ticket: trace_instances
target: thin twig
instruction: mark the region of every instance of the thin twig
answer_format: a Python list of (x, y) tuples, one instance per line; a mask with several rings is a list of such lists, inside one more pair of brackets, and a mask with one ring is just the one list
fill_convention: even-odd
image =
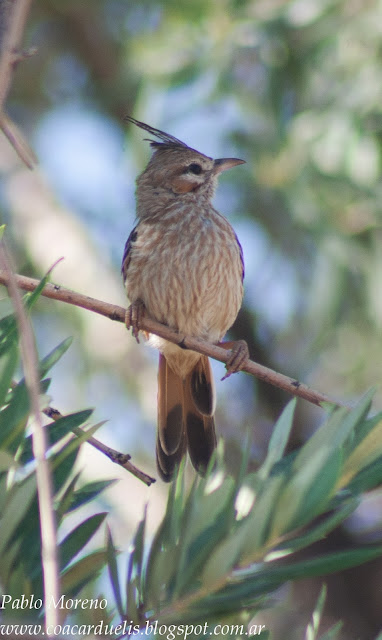
[[(131, 456), (128, 454), (124, 454), (106, 445), (92, 436), (85, 441), (108, 457), (113, 462), (121, 466), (148, 486), (149, 486), (157, 481), (152, 477), (142, 471), (130, 462)], [(48, 407), (42, 411), (50, 418), (55, 421), (62, 417), (62, 415), (58, 410), (51, 407)], [(78, 427), (72, 430), (78, 436), (82, 436), (84, 432), (81, 428)]]
[(26, 22), (27, 17), (32, 0), (14, 0), (5, 7), (4, 6), (1, 17), (5, 24), (2, 25), (3, 33), (3, 38), (1, 43), (0, 60), (0, 128), (4, 133), (19, 156), (28, 167), (32, 168), (35, 162), (35, 157), (19, 128), (10, 119), (5, 112), (5, 104), (11, 85), (14, 69), (17, 62), (21, 59), (26, 57), (20, 50), (20, 46)]
[[(49, 603), (52, 597), (57, 602), (60, 596), (60, 589), (59, 568), (57, 551), (58, 547), (55, 514), (53, 506), (53, 487), (49, 463), (46, 454), (48, 445), (39, 405), (39, 398), (40, 388), (38, 372), (38, 362), (33, 333), (24, 308), (17, 281), (12, 271), (4, 243), (0, 241), (0, 263), (7, 275), (7, 285), (14, 308), (19, 331), (20, 347), (26, 383), (28, 391), (33, 419), (32, 440), (33, 453), (36, 461), (36, 474), (40, 524), (41, 546), (41, 558), (43, 571), (44, 601)], [(45, 623), (46, 629), (55, 627), (59, 622), (59, 612), (53, 607), (45, 607)]]
[[(249, 359), (244, 364), (242, 370), (266, 382), (284, 390), (291, 394), (302, 398), (318, 406), (328, 403), (337, 406), (347, 406), (342, 403), (318, 391), (314, 390), (297, 380), (268, 368)], [(229, 360), (230, 352), (218, 346), (197, 338), (185, 336), (145, 316), (140, 323), (140, 329), (147, 332), (152, 333), (181, 346), (208, 356), (225, 363)], [(65, 302), (89, 310), (119, 322), (125, 322), (126, 308), (115, 305), (86, 296), (54, 284), (47, 284), (42, 291), (43, 296)], [(17, 284), (22, 290), (33, 291), (38, 285), (40, 281), (20, 275), (15, 276)], [(0, 284), (7, 285), (8, 281), (7, 273), (0, 271)]]

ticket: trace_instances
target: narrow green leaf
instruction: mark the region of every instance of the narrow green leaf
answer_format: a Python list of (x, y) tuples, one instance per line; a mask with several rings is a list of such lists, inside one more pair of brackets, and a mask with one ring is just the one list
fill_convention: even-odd
[[(78, 427), (88, 420), (94, 411), (90, 409), (86, 410), (64, 416), (55, 421), (51, 422), (46, 428), (48, 431), (48, 439), (50, 447), (56, 444), (76, 427)], [(33, 459), (32, 442), (32, 436), (28, 436), (25, 440), (22, 452), (19, 459), (22, 464), (26, 464)]]
[(233, 503), (236, 486), (233, 478), (225, 476), (224, 472), (218, 468), (202, 480), (195, 483), (184, 510), (182, 527), (180, 535), (181, 539), (180, 550), (177, 565), (177, 573), (172, 596), (178, 595), (190, 588), (190, 584), (193, 578), (200, 579), (200, 573), (205, 563), (209, 559), (210, 555), (233, 521), (234, 510)]
[(339, 449), (332, 451), (327, 447), (322, 447), (313, 454), (309, 463), (300, 469), (294, 474), (281, 494), (273, 517), (270, 536), (271, 541), (288, 532), (293, 528), (300, 527), (311, 520), (323, 510), (329, 503), (333, 494), (335, 486), (340, 475), (342, 456)]
[(69, 510), (71, 504), (73, 499), (73, 495), (75, 490), (75, 486), (80, 476), (80, 472), (78, 472), (70, 481), (63, 493), (58, 499), (58, 504), (56, 508), (56, 519), (57, 527), (59, 527), (62, 520)]
[(294, 465), (295, 469), (303, 467), (310, 464), (311, 459), (316, 452), (324, 447), (335, 449), (341, 446), (351, 433), (353, 435), (356, 428), (366, 416), (370, 409), (372, 397), (374, 392), (373, 390), (366, 394), (364, 398), (360, 401), (354, 409), (350, 411), (344, 408), (340, 408), (334, 411), (325, 423), (320, 427), (300, 450), (295, 458)]
[(134, 537), (130, 547), (131, 567), (130, 575), (128, 577), (129, 582), (133, 577), (137, 577), (139, 584), (142, 571), (145, 532), (147, 515), (147, 507), (145, 507), (143, 516), (138, 526)]
[(30, 310), (36, 302), (40, 296), (43, 289), (47, 283), (49, 279), (49, 272), (41, 279), (37, 287), (33, 291), (28, 293), (23, 296), (23, 301), (27, 310)]
[(124, 610), (120, 585), (118, 573), (117, 560), (116, 561), (117, 553), (113, 541), (110, 529), (107, 526), (107, 545), (106, 547), (107, 551), (108, 567), (110, 580), (112, 587), (117, 608), (119, 614), (121, 619), (125, 619), (126, 612)]
[(29, 510), (32, 502), (36, 495), (36, 478), (34, 473), (19, 484), (14, 486), (9, 492), (8, 499), (0, 519), (0, 554), (3, 552), (7, 544), (12, 537), (18, 525)]
[(60, 550), (60, 561), (61, 569), (64, 569), (88, 542), (103, 522), (107, 514), (106, 512), (91, 516), (81, 523), (66, 536), (59, 546)]
[(15, 373), (18, 362), (18, 348), (15, 342), (10, 345), (9, 350), (0, 357), (0, 407), (4, 406), (6, 396), (11, 385), (12, 379)]
[(360, 498), (353, 498), (348, 499), (342, 507), (336, 509), (331, 515), (320, 521), (320, 522), (307, 532), (297, 536), (298, 537), (286, 541), (276, 547), (275, 552), (276, 556), (280, 551), (282, 556), (307, 547), (319, 540), (324, 538), (329, 532), (333, 530), (342, 522), (352, 514), (359, 504)]
[[(52, 457), (53, 460), (52, 465), (53, 469), (57, 468), (64, 460), (70, 456), (71, 461), (73, 459), (73, 455), (76, 456), (78, 452), (81, 445), (89, 439), (100, 427), (104, 423), (100, 423), (93, 426), (86, 430), (81, 430), (81, 436), (74, 437), (68, 442), (65, 445), (59, 452)], [(57, 485), (57, 490), (59, 489), (61, 485)]]
[(52, 456), (49, 459), (51, 470), (53, 486), (55, 495), (61, 491), (72, 474), (74, 469), (77, 457), (79, 453), (79, 449), (67, 451), (64, 450), (65, 455), (60, 454)]
[[(13, 389), (11, 398), (8, 405), (4, 410), (0, 412), (0, 444), (1, 448), (6, 449), (14, 453), (21, 442), (22, 436), (29, 414), (29, 397), (25, 384), (21, 382)], [(40, 385), (41, 393), (45, 393), (50, 385), (50, 379), (41, 381)]]
[(356, 427), (354, 431), (354, 436), (348, 440), (346, 444), (347, 448), (346, 451), (348, 455), (363, 441), (370, 431), (374, 429), (377, 424), (382, 420), (382, 412), (380, 412), (371, 418), (361, 421)]
[(265, 484), (264, 490), (257, 499), (248, 517), (242, 521), (238, 530), (236, 536), (242, 540), (242, 546), (240, 562), (240, 566), (255, 561), (258, 557), (259, 551), (268, 540), (270, 523), (280, 493), (285, 485), (285, 480), (283, 474), (270, 476)]
[(4, 471), (8, 471), (10, 468), (19, 466), (18, 465), (13, 456), (6, 451), (0, 450), (0, 473)]
[(368, 466), (360, 471), (350, 482), (347, 486), (347, 489), (351, 492), (358, 494), (375, 488), (382, 484), (382, 458), (379, 458)]
[(285, 582), (310, 577), (321, 576), (341, 571), (365, 563), (382, 555), (382, 545), (360, 548), (353, 550), (331, 553), (284, 566), (271, 566), (264, 564), (262, 568), (256, 568), (252, 571), (246, 573), (246, 577), (242, 580), (237, 580), (224, 588), (221, 592), (208, 597), (206, 601), (216, 606), (243, 599), (249, 602), (272, 591)]
[(237, 562), (240, 554), (241, 549), (236, 536), (232, 535), (227, 537), (218, 545), (214, 545), (214, 549), (205, 563), (201, 573), (200, 580), (205, 588), (210, 588), (231, 571)]
[(351, 451), (346, 460), (341, 478), (338, 484), (339, 487), (345, 487), (358, 473), (371, 464), (377, 459), (382, 457), (382, 420), (379, 420), (365, 436), (363, 440)]
[(18, 333), (17, 324), (14, 314), (9, 314), (0, 319), (0, 356), (2, 356), (11, 349), (12, 349), (15, 344), (17, 344), (18, 337)]
[(306, 631), (306, 640), (317, 640), (317, 638), (320, 622), (322, 617), (323, 609), (325, 603), (327, 592), (326, 585), (323, 585), (321, 590), (313, 613), (311, 622), (308, 625)]
[(70, 504), (68, 508), (68, 512), (71, 512), (96, 498), (102, 492), (113, 485), (117, 480), (109, 479), (111, 480), (104, 480), (91, 482), (86, 484), (79, 489), (75, 490)]
[(72, 565), (62, 574), (61, 581), (62, 593), (69, 593), (74, 597), (78, 594), (81, 589), (88, 583), (96, 579), (107, 563), (107, 552), (102, 550), (103, 551), (96, 551), (81, 559)]
[(288, 404), (283, 411), (275, 426), (269, 443), (267, 455), (263, 463), (258, 472), (259, 477), (264, 480), (268, 477), (272, 468), (283, 456), (289, 437), (292, 426), (296, 404), (296, 398), (293, 398)]
[(48, 355), (41, 359), (39, 364), (40, 376), (43, 378), (46, 374), (62, 356), (68, 349), (71, 346), (73, 339), (72, 337), (68, 337), (52, 350)]
[[(322, 635), (320, 635), (319, 640), (336, 640), (341, 629), (343, 625), (344, 624), (340, 621), (339, 621), (325, 633)], [(382, 636), (381, 634), (380, 640), (382, 640)]]

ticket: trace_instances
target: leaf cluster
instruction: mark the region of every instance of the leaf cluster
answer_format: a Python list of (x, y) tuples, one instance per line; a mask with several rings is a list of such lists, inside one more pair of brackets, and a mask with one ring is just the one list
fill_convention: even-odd
[(293, 419), (295, 400), (290, 402), (276, 424), (265, 461), (257, 471), (248, 473), (245, 459), (238, 477), (234, 479), (225, 470), (220, 446), (216, 460), (204, 478), (196, 478), (189, 492), (185, 491), (184, 468), (180, 469), (176, 482), (170, 488), (166, 513), (149, 549), (145, 548), (145, 514), (138, 528), (133, 542), (128, 566), (125, 597), (121, 591), (115, 563), (113, 545), (109, 541), (109, 567), (120, 615), (141, 622), (151, 618), (166, 623), (184, 624), (208, 621), (212, 624), (239, 620), (247, 624), (260, 609), (271, 604), (271, 593), (288, 581), (329, 574), (359, 565), (382, 554), (382, 544), (371, 545), (318, 555), (309, 555), (301, 561), (297, 553), (323, 538), (349, 516), (359, 504), (361, 492), (376, 486), (382, 482), (382, 413), (368, 419), (372, 396), (370, 392), (352, 410), (328, 408), (327, 419), (306, 444), (291, 454), (284, 454)]
[[(0, 582), (4, 592), (16, 598), (23, 594), (33, 594), (36, 599), (43, 597), (41, 552), (40, 547), (40, 524), (32, 435), (30, 431), (30, 402), (24, 377), (17, 384), (13, 380), (19, 365), (18, 330), (14, 316), (8, 315), (0, 319)], [(99, 425), (90, 426), (88, 422), (93, 410), (84, 410), (60, 418), (45, 425), (49, 435), (49, 455), (54, 491), (54, 506), (56, 525), (59, 531), (65, 524), (67, 516), (90, 502), (113, 481), (80, 483), (80, 473), (72, 474), (81, 444), (92, 435)], [(105, 519), (107, 513), (97, 513), (84, 519), (63, 537), (59, 545), (59, 551), (62, 591), (69, 597), (74, 596), (99, 573), (106, 561), (105, 550), (96, 550), (85, 556), (77, 557)], [(41, 409), (46, 408), (48, 400), (46, 396), (51, 380), (45, 376), (71, 345), (71, 339), (66, 339), (39, 362)], [(38, 290), (25, 298), (26, 309), (33, 305), (45, 283), (44, 279)], [(80, 437), (73, 434), (80, 426), (82, 430)]]

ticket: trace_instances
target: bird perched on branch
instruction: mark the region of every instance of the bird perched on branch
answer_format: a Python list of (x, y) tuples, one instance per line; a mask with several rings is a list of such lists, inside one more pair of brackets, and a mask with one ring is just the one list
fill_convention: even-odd
[[(156, 139), (149, 141), (154, 152), (146, 168), (137, 181), (137, 224), (130, 234), (125, 247), (122, 264), (122, 273), (130, 303), (125, 322), (138, 340), (139, 321), (144, 313), (184, 335), (219, 343), (236, 318), (242, 301), (244, 269), (242, 250), (234, 230), (226, 219), (211, 204), (219, 174), (245, 161), (234, 158), (213, 159), (191, 148), (177, 138), (127, 116), (126, 120), (146, 131)], [(210, 363), (207, 357), (179, 346), (152, 335), (149, 341), (160, 349), (158, 383), (158, 422), (156, 451), (158, 471), (163, 480), (170, 481), (179, 462), (188, 449), (193, 466), (200, 474), (205, 471), (216, 445), (214, 418), (215, 404), (215, 389)], [(227, 365), (227, 375), (239, 370), (248, 355), (247, 343), (240, 341), (233, 343), (222, 343), (232, 349)]]

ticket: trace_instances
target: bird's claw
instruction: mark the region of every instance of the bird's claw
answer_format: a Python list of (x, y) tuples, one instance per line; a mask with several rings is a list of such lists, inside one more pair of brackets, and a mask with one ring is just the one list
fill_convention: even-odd
[(248, 344), (243, 340), (239, 340), (234, 342), (233, 342), (229, 358), (226, 363), (226, 367), (227, 371), (222, 380), (226, 379), (232, 374), (240, 371), (249, 357)]
[(137, 300), (128, 307), (126, 311), (125, 318), (125, 322), (127, 330), (132, 329), (132, 334), (135, 338), (139, 344), (139, 338), (140, 324), (142, 319), (145, 314), (145, 305), (141, 300)]

